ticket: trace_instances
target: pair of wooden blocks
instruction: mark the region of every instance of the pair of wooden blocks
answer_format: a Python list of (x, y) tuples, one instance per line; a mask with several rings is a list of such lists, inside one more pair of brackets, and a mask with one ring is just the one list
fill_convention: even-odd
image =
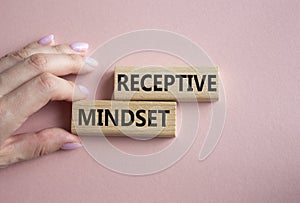
[(114, 78), (114, 100), (104, 100), (78, 101), (73, 103), (72, 112), (72, 133), (81, 135), (118, 136), (127, 135), (131, 136), (162, 137), (176, 137), (176, 101), (195, 102), (206, 102), (217, 101), (219, 97), (219, 88), (218, 67), (116, 67)]

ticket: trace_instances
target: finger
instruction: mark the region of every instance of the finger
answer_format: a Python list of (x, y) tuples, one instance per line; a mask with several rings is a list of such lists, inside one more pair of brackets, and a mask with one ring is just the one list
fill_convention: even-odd
[(39, 46), (34, 48), (28, 47), (26, 47), (13, 53), (7, 55), (0, 59), (0, 73), (11, 67), (16, 64), (23, 61), (32, 55), (39, 53), (50, 54), (79, 54), (82, 56), (84, 56), (87, 50), (88, 49), (81, 49), (84, 51), (76, 51), (71, 48), (70, 45), (64, 44), (59, 44), (61, 45), (49, 46)]
[(52, 54), (79, 54), (83, 56), (85, 55), (87, 51), (89, 46), (87, 43), (81, 42), (77, 42), (70, 45), (66, 44), (61, 44), (52, 46), (46, 45), (42, 45), (38, 42), (34, 42), (17, 51), (6, 55), (0, 59), (0, 73), (11, 67), (16, 64), (26, 59), (32, 55), (35, 54), (39, 53)]
[[(95, 69), (91, 66), (96, 66), (97, 62), (93, 59), (89, 57), (84, 57), (84, 58), (77, 54), (34, 54), (27, 59), (23, 62), (19, 63), (11, 68), (8, 69), (0, 74), (0, 95), (4, 95), (10, 92), (24, 83), (29, 80), (44, 72), (48, 72), (58, 76), (61, 76), (71, 74), (75, 74), (80, 72), (82, 74), (90, 72)], [(87, 65), (83, 64), (87, 63)]]
[[(6, 140), (0, 148), (0, 168), (5, 167), (14, 163), (26, 160), (28, 160), (48, 154), (58, 150), (61, 148), (68, 149), (72, 149), (77, 148), (81, 146), (80, 141), (78, 137), (62, 129), (58, 128), (49, 128), (51, 129), (46, 129), (36, 133), (29, 133), (12, 136)], [(70, 147), (64, 147), (68, 145)]]
[(16, 130), (27, 118), (45, 105), (52, 100), (64, 100), (68, 101), (84, 99), (87, 97), (88, 91), (86, 88), (80, 85), (76, 86), (71, 82), (58, 77), (52, 74), (48, 73), (43, 73), (11, 92), (1, 98), (0, 99), (0, 129), (4, 129), (0, 133), (0, 138), (2, 141)]
[(24, 59), (20, 58), (20, 55), (24, 55), (25, 56), (26, 54), (32, 52), (29, 50), (35, 50), (35, 49), (39, 50), (41, 46), (42, 47), (48, 45), (48, 46), (53, 45), (55, 45), (54, 35), (52, 34), (45, 36), (44, 37), (37, 41), (35, 41), (25, 46), (25, 47), (18, 51), (7, 54), (4, 56), (0, 58), (0, 73), (10, 67), (11, 67)]

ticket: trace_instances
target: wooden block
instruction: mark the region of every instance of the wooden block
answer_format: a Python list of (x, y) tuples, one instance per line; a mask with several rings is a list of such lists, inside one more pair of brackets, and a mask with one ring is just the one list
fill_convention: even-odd
[(142, 137), (174, 137), (176, 133), (176, 102), (158, 102), (136, 101), (125, 101), (93, 100), (89, 101), (83, 100), (81, 101), (73, 102), (72, 111), (72, 125), (71, 127), (72, 133), (82, 135), (94, 135), (101, 136), (105, 135), (112, 136), (125, 136), (123, 135)]
[(217, 101), (219, 96), (218, 73), (218, 67), (115, 67), (114, 86), (114, 100), (162, 100), (195, 101), (202, 102)]

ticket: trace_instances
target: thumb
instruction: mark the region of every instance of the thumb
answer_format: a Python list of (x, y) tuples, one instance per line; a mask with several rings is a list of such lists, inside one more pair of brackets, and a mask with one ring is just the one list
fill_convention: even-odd
[(61, 149), (72, 149), (76, 148), (81, 147), (80, 141), (78, 137), (62, 129), (58, 128), (50, 128), (34, 133), (29, 133), (21, 134), (9, 137), (0, 147), (0, 167), (4, 167), (14, 163), (35, 158)]

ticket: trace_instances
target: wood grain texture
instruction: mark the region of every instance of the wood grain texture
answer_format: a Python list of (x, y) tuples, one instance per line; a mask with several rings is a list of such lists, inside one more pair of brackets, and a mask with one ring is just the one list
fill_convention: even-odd
[[(103, 100), (83, 100), (81, 101), (73, 102), (72, 111), (72, 124), (71, 129), (72, 133), (85, 136), (93, 135), (94, 136), (124, 136), (124, 135), (140, 137), (175, 137), (176, 133), (176, 102), (158, 102), (136, 101), (125, 101)], [(129, 123), (133, 120), (132, 124)], [(130, 116), (129, 110), (131, 114)]]
[(196, 102), (206, 102), (217, 101), (219, 97), (219, 84), (218, 67), (115, 67), (114, 86), (114, 100), (160, 100)]

